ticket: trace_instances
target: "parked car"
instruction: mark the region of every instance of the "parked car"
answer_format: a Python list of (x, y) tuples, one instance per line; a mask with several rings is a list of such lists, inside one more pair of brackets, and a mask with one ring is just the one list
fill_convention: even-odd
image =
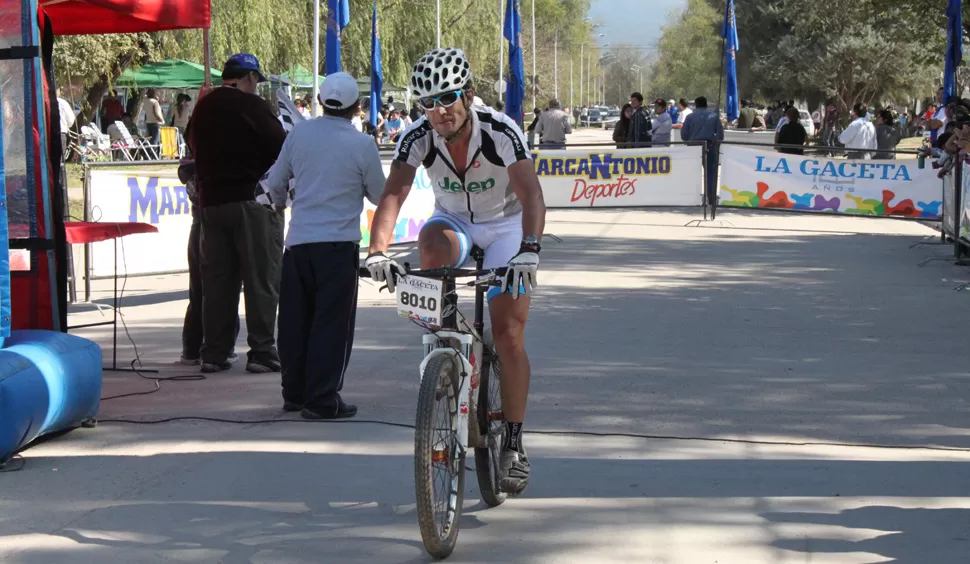
[(814, 137), (816, 130), (812, 117), (807, 110), (799, 110), (799, 122), (805, 129), (809, 138)]
[(603, 128), (609, 130), (613, 129), (618, 121), (620, 120), (620, 110), (613, 109), (615, 110), (609, 110), (603, 120)]
[(588, 111), (587, 115), (581, 117), (581, 126), (592, 126), (600, 124), (603, 122), (603, 115), (600, 110), (593, 108)]

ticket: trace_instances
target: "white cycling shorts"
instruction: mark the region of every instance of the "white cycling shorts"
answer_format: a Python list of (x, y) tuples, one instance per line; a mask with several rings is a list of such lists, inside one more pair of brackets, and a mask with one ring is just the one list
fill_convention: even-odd
[[(467, 263), (473, 246), (477, 246), (484, 250), (483, 269), (503, 268), (519, 251), (522, 239), (522, 214), (517, 214), (486, 223), (472, 223), (465, 218), (440, 210), (436, 209), (425, 225), (437, 223), (444, 225), (456, 233), (460, 248), (460, 256), (456, 267), (462, 267)], [(492, 288), (488, 294), (489, 301), (501, 292), (499, 288)], [(524, 293), (524, 287), (519, 290)]]

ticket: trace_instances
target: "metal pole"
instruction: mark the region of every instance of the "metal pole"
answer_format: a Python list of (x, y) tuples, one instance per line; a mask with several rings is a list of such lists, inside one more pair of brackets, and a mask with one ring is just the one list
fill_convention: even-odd
[(319, 84), (318, 78), (320, 66), (320, 0), (314, 0), (313, 29), (313, 58), (312, 79), (313, 83), (312, 88), (311, 113), (314, 117), (318, 116), (320, 111), (319, 100)]
[(441, 49), (441, 38), (440, 15), (440, 0), (436, 0), (436, 44), (437, 48)]
[(204, 82), (203, 87), (206, 89), (211, 88), (212, 84), (211, 77), (211, 65), (210, 46), (209, 29), (203, 29), (204, 66)]
[(584, 68), (583, 66), (585, 57), (584, 56), (584, 50), (585, 44), (581, 44), (581, 50), (579, 80), (579, 86), (580, 90), (579, 95), (579, 101), (580, 105), (584, 105), (584, 82), (583, 78), (584, 76)]
[(532, 55), (533, 69), (532, 82), (533, 104), (533, 108), (537, 107), (536, 102), (536, 81), (537, 77), (536, 64), (536, 33), (535, 10), (535, 0), (532, 0), (532, 35), (533, 51)]
[[(505, 0), (499, 0), (499, 34), (500, 38), (499, 45), (499, 76), (498, 78), (500, 86), (504, 78), (504, 52), (505, 48), (504, 41), (504, 4)], [(499, 88), (498, 96), (500, 102), (503, 100), (504, 92), (504, 88)]]
[(592, 84), (591, 61), (591, 54), (589, 54), (587, 62), (587, 95), (589, 99), (589, 103), (591, 106), (594, 102), (593, 97), (593, 93), (591, 88)]
[(569, 103), (571, 110), (575, 110), (573, 94), (574, 92), (573, 80), (574, 62), (572, 58), (570, 58), (570, 72)]
[(558, 29), (555, 34), (554, 53), (554, 88), (555, 96), (558, 100), (559, 96), (558, 83)]

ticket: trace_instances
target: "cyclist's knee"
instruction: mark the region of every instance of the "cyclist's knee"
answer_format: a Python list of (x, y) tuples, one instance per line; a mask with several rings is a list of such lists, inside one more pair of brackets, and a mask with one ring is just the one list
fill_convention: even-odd
[(420, 232), (418, 243), (421, 264), (421, 268), (437, 268), (454, 265), (460, 252), (460, 248), (455, 233), (442, 224), (427, 224)]
[(515, 319), (510, 318), (501, 321), (497, 324), (493, 322), (493, 335), (496, 345), (505, 349), (524, 348), (524, 334), (525, 324)]

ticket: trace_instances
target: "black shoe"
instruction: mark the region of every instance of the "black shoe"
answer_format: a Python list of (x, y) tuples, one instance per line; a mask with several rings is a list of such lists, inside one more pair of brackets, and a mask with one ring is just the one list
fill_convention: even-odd
[(203, 362), (201, 366), (201, 372), (206, 373), (215, 373), (228, 370), (232, 367), (232, 363), (227, 360), (217, 363)]
[(251, 373), (264, 373), (281, 372), (281, 364), (279, 360), (270, 356), (264, 356), (250, 356), (246, 365), (246, 372)]
[(284, 401), (283, 406), (283, 411), (288, 412), (298, 412), (303, 409), (303, 405), (300, 403), (292, 402), (288, 401)]
[(301, 412), (301, 417), (305, 419), (318, 420), (326, 420), (351, 418), (356, 415), (358, 410), (355, 405), (346, 404), (342, 402), (335, 410), (331, 409), (323, 410), (315, 408), (304, 407)]

